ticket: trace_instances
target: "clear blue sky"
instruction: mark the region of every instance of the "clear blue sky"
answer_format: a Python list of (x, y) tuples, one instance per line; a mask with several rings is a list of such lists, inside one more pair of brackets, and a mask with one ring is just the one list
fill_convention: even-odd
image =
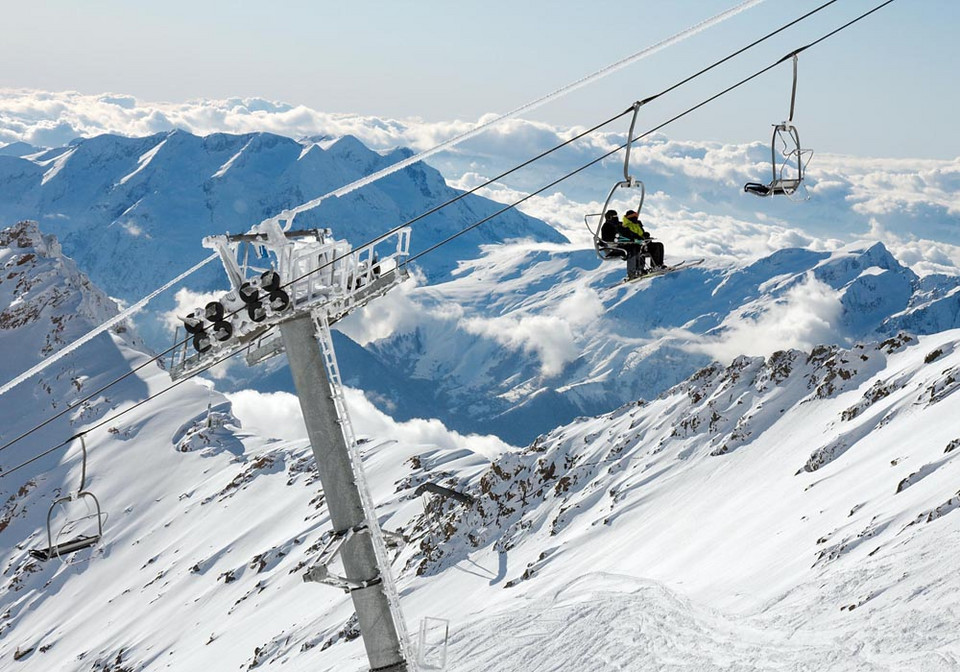
[[(387, 117), (420, 117), (426, 120), (475, 119), (486, 112), (504, 113), (737, 4), (738, 0), (645, 0), (623, 1), (499, 0), (467, 3), (433, 0), (366, 0), (358, 2), (207, 0), (167, 0), (155, 3), (127, 0), (33, 0), (4, 6), (0, 58), (0, 87), (127, 93), (150, 102), (254, 95), (331, 112), (354, 112)], [(900, 0), (801, 57), (797, 123), (808, 143), (819, 151), (867, 155), (954, 158), (960, 156), (960, 134), (953, 132), (960, 96), (954, 48), (960, 28), (960, 3), (956, 0)], [(821, 1), (769, 0), (727, 22), (531, 113), (528, 117), (556, 123), (586, 125), (605, 118), (814, 7)], [(790, 80), (785, 66), (668, 130), (671, 137), (739, 142), (768, 137), (769, 125), (787, 115)], [(815, 17), (647, 109), (641, 127), (648, 128), (881, 2), (876, 0), (841, 0)]]

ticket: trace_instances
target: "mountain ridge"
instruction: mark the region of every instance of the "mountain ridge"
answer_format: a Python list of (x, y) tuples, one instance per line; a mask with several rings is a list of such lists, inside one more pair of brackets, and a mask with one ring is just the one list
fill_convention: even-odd
[[(898, 262), (880, 242), (870, 242), (827, 252), (788, 248), (740, 267), (712, 263), (634, 285), (618, 285), (620, 264), (589, 263), (589, 252), (562, 250), (552, 252), (519, 244), (470, 264), (457, 277), (445, 283), (411, 289), (406, 307), (419, 316), (389, 336), (366, 344), (376, 361), (408, 378), (401, 386), (419, 389), (425, 381), (439, 380), (430, 412), (459, 431), (489, 431), (492, 425), (503, 439), (522, 445), (547, 429), (579, 415), (594, 415), (633, 399), (657, 394), (686, 378), (713, 359), (733, 359), (740, 336), (754, 329), (754, 346), (766, 355), (780, 347), (774, 343), (815, 340), (842, 345), (869, 338), (884, 338), (904, 329), (920, 335), (960, 327), (960, 279), (945, 275), (932, 285)], [(355, 384), (387, 401), (398, 419), (414, 417), (418, 410), (404, 405), (402, 389), (382, 378), (365, 377), (361, 360), (345, 368), (354, 371)]]
[[(180, 130), (139, 138), (129, 138), (107, 134), (79, 140), (70, 146), (23, 157), (0, 155), (0, 224), (33, 219), (60, 237), (63, 247), (107, 292), (126, 300), (139, 298), (206, 255), (198, 240), (207, 234), (244, 232), (255, 224), (404, 158), (409, 150), (397, 150), (381, 156), (352, 137), (343, 137), (324, 148), (264, 132), (233, 135), (218, 133), (200, 137)], [(328, 227), (355, 244), (369, 241), (387, 229), (459, 194), (432, 168), (418, 163), (359, 192), (331, 199), (297, 218), (297, 227)], [(522, 237), (558, 242), (566, 240), (549, 226), (512, 210), (456, 240), (448, 249), (455, 260), (476, 255), (480, 244)], [(421, 222), (412, 241), (414, 254), (501, 207), (478, 196), (470, 196)], [(443, 277), (455, 264), (436, 254), (420, 265), (429, 276)], [(194, 287), (206, 291), (223, 285), (218, 273), (204, 270)], [(149, 263), (117, 264), (120, 259)]]

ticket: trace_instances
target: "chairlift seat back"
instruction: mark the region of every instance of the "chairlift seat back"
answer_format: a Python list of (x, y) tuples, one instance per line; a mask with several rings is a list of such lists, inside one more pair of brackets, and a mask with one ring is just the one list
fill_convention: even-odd
[[(46, 549), (33, 549), (28, 552), (34, 558), (44, 561), (55, 557), (61, 558), (94, 545), (102, 538), (104, 518), (98, 499), (90, 491), (81, 491), (58, 499), (53, 502), (48, 512), (47, 521), (47, 538), (48, 544)], [(60, 535), (67, 525), (80, 523), (82, 521), (96, 519), (96, 526), (95, 531), (89, 530), (63, 542), (55, 543), (52, 525), (54, 512), (58, 507), (66, 502), (88, 500), (93, 502), (93, 511), (87, 515), (71, 519), (61, 528)]]

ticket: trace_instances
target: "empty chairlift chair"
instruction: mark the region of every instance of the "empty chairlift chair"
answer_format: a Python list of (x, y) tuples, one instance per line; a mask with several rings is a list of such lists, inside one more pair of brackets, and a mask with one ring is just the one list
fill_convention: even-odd
[[(99, 542), (103, 535), (103, 525), (106, 515), (102, 511), (98, 500), (95, 495), (85, 489), (87, 453), (83, 436), (79, 434), (82, 452), (81, 479), (78, 490), (57, 499), (53, 502), (48, 512), (46, 529), (47, 533), (47, 548), (31, 549), (28, 553), (35, 559), (44, 561), (56, 558), (68, 563), (68, 557), (79, 551), (93, 546)], [(67, 504), (73, 502), (82, 502), (87, 505), (87, 513), (80, 516), (72, 515)], [(63, 511), (67, 519), (54, 532), (54, 516), (58, 510)]]
[(797, 56), (795, 52), (792, 56), (793, 62), (793, 81), (789, 119), (774, 126), (771, 144), (771, 167), (772, 175), (770, 183), (750, 182), (744, 185), (744, 191), (762, 197), (781, 195), (792, 197), (802, 187), (806, 165), (812, 156), (812, 150), (802, 148), (798, 131), (793, 122), (797, 83)]

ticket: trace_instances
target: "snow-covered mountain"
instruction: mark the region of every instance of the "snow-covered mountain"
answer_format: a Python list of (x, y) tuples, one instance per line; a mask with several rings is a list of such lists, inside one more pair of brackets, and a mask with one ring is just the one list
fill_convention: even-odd
[[(848, 334), (890, 328), (890, 336), (861, 344), (796, 349), (709, 365), (674, 387), (546, 433), (521, 450), (492, 455), (365, 435), (362, 450), (383, 525), (409, 537), (394, 563), (407, 620), (414, 628), (423, 615), (451, 619), (450, 671), (557, 669), (954, 670), (960, 662), (958, 579), (952, 561), (960, 538), (956, 417), (960, 385), (960, 329), (923, 336), (893, 333), (892, 308), (839, 322)], [(75, 445), (0, 480), (0, 661), (14, 670), (272, 669), (345, 671), (366, 669), (347, 596), (300, 580), (330, 528), (305, 442), (281, 442), (244, 431), (221, 395), (189, 382), (89, 435), (88, 485), (109, 513), (103, 545), (78, 564), (38, 563), (26, 551), (43, 544), (47, 508), (54, 495), (75, 486), (81, 466)], [(62, 324), (80, 330), (116, 311), (47, 238), (28, 224), (4, 233), (3, 315), (31, 316), (0, 329), (0, 347), (20, 351), (26, 365), (36, 360)], [(100, 338), (37, 382), (0, 397), (6, 439), (145, 360), (127, 332)], [(843, 254), (814, 254), (804, 262), (824, 286), (835, 280), (849, 306), (872, 277), (896, 297), (897, 314), (939, 313), (952, 291), (896, 293), (899, 282), (912, 289), (917, 281), (902, 267), (881, 268), (885, 251), (876, 247)], [(170, 384), (162, 368), (149, 364), (91, 405), (75, 410), (0, 456), (4, 469)], [(789, 282), (797, 260), (724, 274), (729, 291), (745, 276), (771, 290)], [(472, 506), (415, 493), (425, 481), (451, 487), (475, 498)], [(631, 295), (656, 291), (652, 282)]]
[[(764, 200), (763, 211), (735, 185), (762, 167), (762, 148), (674, 143), (658, 136), (645, 141), (636, 166), (651, 184), (648, 206), (655, 233), (666, 242), (669, 258), (706, 256), (704, 267), (634, 288), (615, 288), (619, 264), (599, 264), (580, 233), (554, 222), (575, 241), (568, 246), (553, 228), (512, 210), (417, 261), (425, 275), (420, 287), (343, 325), (351, 339), (337, 337), (351, 383), (367, 391), (380, 407), (398, 418), (437, 417), (460, 432), (491, 431), (518, 444), (582, 414), (594, 415), (635, 397), (660, 393), (715, 357), (729, 361), (741, 346), (722, 346), (758, 324), (767, 325), (759, 354), (768, 354), (782, 344), (810, 346), (819, 341), (841, 344), (902, 329), (924, 334), (957, 326), (955, 277), (928, 273), (921, 280), (880, 245), (817, 240), (792, 222), (801, 222), (815, 232), (851, 235), (875, 219), (878, 237), (894, 216), (912, 223), (892, 192), (884, 195), (880, 177), (870, 178), (871, 187), (839, 186), (833, 171), (810, 179), (815, 199), (805, 206)], [(103, 135), (54, 150), (34, 151), (20, 142), (0, 156), (0, 218), (35, 217), (63, 237), (65, 248), (113, 297), (136, 299), (209, 253), (198, 245), (200, 236), (229, 229), (235, 231), (409, 155), (409, 149), (377, 154), (351, 138), (299, 142), (266, 133), (198, 136), (176, 131), (142, 138)], [(329, 226), (356, 243), (457, 194), (432, 167), (419, 165), (304, 214), (297, 224)], [(499, 208), (483, 198), (469, 197), (414, 226), (413, 250), (423, 249)], [(928, 201), (907, 204), (951, 229), (950, 169), (931, 169), (921, 190)], [(234, 390), (254, 384), (264, 390), (291, 390), (287, 375), (234, 369), (226, 374)], [(153, 313), (138, 318), (142, 333), (157, 350), (169, 345), (169, 317)], [(556, 171), (597, 151), (612, 135), (549, 158)], [(225, 285), (222, 271), (213, 263), (188, 283), (196, 291)], [(600, 166), (569, 192), (583, 197), (600, 187), (610, 167)], [(491, 168), (492, 151), (449, 157), (483, 172)], [(172, 297), (160, 297), (156, 311), (173, 309)], [(586, 206), (567, 202), (579, 220)], [(509, 238), (524, 238), (535, 243), (503, 244)], [(542, 133), (535, 147), (558, 137)]]
[[(145, 353), (125, 327), (92, 341), (33, 380), (0, 397), (4, 444), (68, 407), (68, 413), (0, 453), (0, 660), (4, 669), (121, 670), (249, 667), (278, 648), (273, 640), (294, 632), (299, 660), (311, 659), (313, 669), (344, 669), (338, 661), (362, 659), (363, 653), (349, 648), (333, 658), (323, 651), (334, 642), (355, 640), (349, 597), (302, 584), (299, 571), (316, 554), (330, 527), (308, 446), (302, 441), (292, 444), (243, 431), (224, 396), (190, 380), (141, 407), (138, 402), (171, 386), (168, 374)], [(117, 307), (64, 257), (54, 237), (40, 234), (35, 224), (24, 223), (3, 231), (0, 346), (11, 355), (0, 364), (0, 375), (7, 377), (44, 356), (49, 348), (116, 314)], [(99, 499), (104, 515), (104, 545), (76, 556), (77, 564), (35, 561), (27, 551), (47, 546), (47, 513), (53, 499), (78, 488), (83, 468), (77, 440), (7, 476), (11, 469), (72, 436), (124, 411), (123, 415), (87, 434), (86, 488)], [(87, 499), (54, 508), (51, 528), (54, 539), (90, 532), (96, 525)], [(387, 499), (392, 476), (416, 448), (404, 445), (387, 468), (375, 470), (378, 499)], [(86, 402), (68, 406), (124, 374), (125, 379)], [(380, 438), (371, 447), (393, 444)]]
[[(737, 185), (763, 168), (764, 147), (673, 142), (654, 136), (638, 154), (637, 170), (648, 183), (647, 224), (667, 244), (668, 261), (705, 257), (702, 267), (626, 286), (621, 263), (600, 263), (587, 242), (581, 218), (607, 190), (613, 162), (584, 174), (566, 193), (547, 194), (526, 204), (556, 227), (512, 212), (419, 260), (418, 278), (339, 324), (335, 340), (353, 414), (358, 415), (364, 460), (382, 523), (409, 539), (394, 555), (404, 611), (413, 630), (425, 616), (451, 619), (451, 671), (558, 669), (960, 670), (957, 587), (951, 560), (960, 537), (956, 417), (960, 366), (960, 283), (955, 268), (955, 166), (936, 161), (907, 181), (866, 160), (854, 177), (837, 161), (810, 175), (813, 200), (806, 205), (748, 199)], [(280, 669), (365, 670), (349, 597), (300, 580), (329, 534), (329, 521), (305, 440), (278, 440), (280, 417), (299, 421), (286, 402), (250, 392), (265, 431), (245, 429), (228, 397), (191, 381), (136, 409), (135, 403), (170, 386), (129, 324), (99, 338), (0, 398), (0, 445), (64, 409), (69, 412), (0, 453), (2, 472), (116, 413), (132, 410), (88, 435), (88, 484), (107, 512), (104, 544), (72, 566), (36, 562), (27, 551), (45, 545), (47, 507), (56, 496), (77, 487), (81, 466), (76, 441), (0, 480), (0, 662), (26, 670)], [(32, 217), (60, 236), (76, 263), (33, 224), (21, 224), (0, 234), (0, 380), (8, 380), (118, 311), (110, 296), (137, 299), (205, 255), (200, 236), (248, 226), (409, 155), (409, 150), (375, 153), (351, 137), (298, 142), (265, 133), (198, 137), (178, 130), (138, 139), (104, 135), (48, 151), (17, 143), (0, 148), (0, 223)], [(329, 226), (356, 244), (457, 194), (434, 169), (421, 164), (297, 219), (297, 226)], [(557, 138), (546, 131), (519, 144), (513, 130), (497, 138), (499, 150), (457, 152), (438, 163), (458, 186), (468, 187), (522, 148), (526, 156)], [(502, 207), (471, 196), (413, 228), (416, 252)], [(552, 158), (546, 167), (481, 192), (506, 201), (620, 140), (613, 134)], [(463, 491), (474, 505), (415, 493), (427, 481)], [(256, 380), (261, 390), (286, 388), (281, 359)], [(189, 286), (196, 291), (225, 286), (221, 270), (211, 266)], [(81, 405), (68, 406), (125, 373), (124, 381)], [(173, 303), (169, 297), (145, 323), (148, 336)], [(521, 448), (469, 435), (493, 433)]]
[(960, 277), (930, 275), (922, 279), (897, 261), (881, 243), (848, 246), (832, 253), (788, 248), (745, 265), (729, 265), (713, 259), (702, 266), (640, 283), (618, 284), (623, 274), (622, 263), (601, 264), (591, 252), (528, 244), (506, 244), (475, 261), (463, 263), (456, 280), (413, 289), (405, 297), (406, 320), (388, 337), (370, 342), (365, 352), (348, 351), (350, 383), (363, 389), (398, 418), (416, 417), (427, 410), (460, 432), (492, 431), (519, 445), (580, 415), (595, 415), (638, 398), (655, 396), (716, 359), (727, 362), (741, 353), (766, 355), (784, 347), (843, 344), (899, 333), (929, 334), (960, 327)]
[[(386, 307), (366, 312), (342, 329), (365, 348), (337, 337), (352, 382), (397, 418), (436, 417), (460, 431), (490, 431), (519, 444), (580, 414), (595, 414), (641, 395), (658, 394), (717, 356), (728, 361), (740, 351), (718, 345), (752, 325), (796, 320), (796, 329), (765, 330), (766, 355), (780, 344), (811, 346), (815, 340), (838, 343), (903, 329), (923, 334), (957, 326), (953, 277), (928, 273), (950, 259), (930, 246), (920, 253), (928, 274), (919, 279), (885, 249), (871, 244), (896, 222), (912, 235), (956, 230), (949, 189), (956, 174), (948, 167), (931, 167), (915, 194), (892, 190), (893, 178), (870, 173), (863, 184), (845, 178), (835, 166), (810, 178), (814, 200), (804, 206), (768, 200), (761, 207), (736, 186), (762, 168), (764, 148), (671, 142), (657, 135), (644, 143), (634, 166), (650, 187), (647, 211), (671, 258), (706, 256), (705, 266), (637, 288), (613, 288), (619, 265), (599, 264), (580, 231), (567, 226), (589, 208), (567, 200), (568, 214), (553, 223), (575, 240), (568, 247), (555, 229), (513, 210), (416, 261), (425, 274), (422, 285)], [(177, 130), (142, 138), (103, 135), (54, 150), (34, 150), (19, 142), (0, 154), (0, 221), (32, 216), (62, 237), (66, 250), (114, 297), (137, 299), (209, 253), (198, 244), (202, 235), (245, 227), (409, 155), (409, 149), (377, 154), (353, 138), (299, 142), (266, 133), (198, 136)], [(457, 194), (433, 168), (420, 164), (302, 215), (296, 224), (328, 226), (354, 242), (363, 241)], [(500, 208), (488, 199), (469, 197), (414, 226), (413, 250), (423, 249)], [(543, 170), (561, 171), (619, 140), (614, 133), (550, 157), (548, 166), (509, 177), (520, 188), (533, 188)], [(254, 384), (265, 390), (291, 390), (289, 378), (280, 373), (254, 373), (236, 368), (228, 374), (234, 390)], [(600, 166), (563, 188), (577, 199), (605, 193), (611, 166)], [(441, 161), (447, 170), (493, 171), (494, 150), (460, 152)], [(157, 350), (169, 345), (168, 320), (154, 312), (138, 318), (142, 333)], [(519, 128), (492, 142), (509, 159), (510, 133), (527, 138), (530, 150), (559, 139), (557, 133), (524, 134)], [(213, 263), (188, 283), (196, 291), (225, 285), (222, 271)], [(851, 236), (870, 227), (877, 227), (869, 243), (824, 242), (808, 234)], [(902, 257), (917, 258), (903, 235), (893, 248)], [(156, 301), (159, 312), (174, 308), (169, 295)], [(535, 244), (502, 244), (511, 237), (533, 240)], [(510, 193), (491, 188), (484, 193), (505, 198)], [(850, 258), (850, 269), (828, 270)], [(779, 251), (808, 245), (817, 251)], [(500, 247), (481, 252), (482, 243)]]
[[(27, 219), (43, 222), (44, 229), (59, 236), (65, 250), (107, 293), (125, 300), (138, 299), (211, 253), (199, 244), (203, 236), (226, 232), (241, 233), (262, 221), (410, 156), (410, 150), (398, 149), (381, 156), (350, 136), (326, 143), (302, 142), (265, 132), (240, 135), (215, 134), (199, 137), (180, 130), (139, 138), (105, 135), (78, 140), (69, 146), (22, 155), (22, 149), (0, 155), (0, 226)], [(357, 245), (457, 195), (434, 168), (419, 163), (345, 197), (327, 199), (317, 208), (297, 217), (296, 228), (326, 227)], [(548, 225), (513, 210), (451, 242), (441, 254), (428, 255), (420, 265), (429, 277), (443, 277), (459, 260), (477, 256), (478, 246), (517, 237), (557, 242), (565, 239)], [(480, 197), (470, 196), (419, 222), (410, 246), (413, 253), (427, 248), (500, 209), (500, 205)], [(226, 286), (221, 269), (212, 266), (191, 280), (191, 288), (205, 291)]]
[[(648, 184), (648, 206), (659, 224), (678, 215), (688, 218), (727, 216), (759, 225), (781, 222), (798, 236), (814, 234), (823, 239), (880, 238), (897, 257), (922, 274), (960, 264), (960, 161), (844, 156), (801, 122), (803, 140), (817, 152), (807, 171), (812, 200), (800, 207), (784, 199), (759, 202), (742, 191), (743, 182), (766, 178), (770, 172), (769, 136), (762, 123), (757, 126), (756, 142), (744, 144), (704, 141), (682, 141), (658, 133), (645, 137), (632, 154), (633, 174)], [(261, 98), (240, 98), (164, 103), (115, 94), (85, 95), (80, 93), (0, 89), (0, 145), (0, 154), (27, 155), (31, 145), (57, 147), (77, 138), (109, 134), (142, 137), (183, 129), (201, 136), (217, 133), (248, 134), (259, 130), (295, 138), (320, 137), (328, 140), (351, 135), (378, 152), (405, 146), (424, 151), (473, 127), (467, 120), (427, 122), (421, 119), (395, 119), (331, 113)], [(583, 128), (566, 128), (528, 119), (513, 119), (428, 160), (449, 180), (465, 188), (507, 170), (569, 139)], [(595, 212), (621, 171), (617, 155), (522, 205), (524, 211), (564, 229), (582, 232), (582, 213)], [(503, 201), (522, 191), (531, 191), (621, 145), (627, 128), (625, 122), (605, 127), (514, 174), (484, 193)], [(640, 128), (654, 128), (670, 114), (652, 105), (641, 115)], [(585, 116), (584, 127), (604, 118), (597, 108), (595, 117)], [(699, 123), (710, 129), (710, 112), (705, 109)]]
[[(60, 244), (54, 236), (41, 234), (35, 222), (22, 222), (0, 232), (0, 262), (3, 272), (0, 282), (0, 327), (5, 355), (0, 362), (0, 376), (7, 380), (67, 345), (118, 313), (117, 306), (79, 270), (73, 260), (63, 255)], [(64, 406), (99, 388), (110, 376), (110, 370), (122, 360), (121, 349), (142, 350), (143, 346), (127, 325), (121, 324), (109, 334), (102, 334), (88, 345), (99, 353), (89, 361), (84, 351), (65, 357), (61, 362), (0, 398), (3, 410), (2, 444), (33, 426), (36, 415), (63, 411)], [(69, 432), (70, 422), (99, 416), (113, 403), (142, 394), (142, 387), (135, 381), (130, 381), (101, 398), (92, 399), (34, 436), (38, 444), (10, 449), (0, 456), (8, 467), (22, 448), (28, 453), (49, 438)]]
[[(466, 620), (453, 645), (471, 654), (454, 669), (560, 669), (558, 660), (568, 669), (955, 670), (960, 666), (958, 575), (953, 566), (960, 537), (960, 428), (954, 420), (960, 407), (960, 330), (918, 338), (903, 334), (875, 343), (777, 352), (769, 357), (739, 357), (729, 366), (711, 365), (655, 399), (639, 400), (597, 418), (583, 418), (540, 437), (521, 452), (505, 454), (479, 475), (465, 476), (439, 459), (420, 462), (410, 485), (432, 480), (475, 497), (469, 509), (453, 500), (433, 499), (413, 527), (421, 537), (418, 550), (406, 554), (408, 571), (416, 571), (415, 588), (464, 592), (484, 606), (482, 616), (468, 607), (456, 609)], [(486, 645), (497, 630), (501, 649)]]

